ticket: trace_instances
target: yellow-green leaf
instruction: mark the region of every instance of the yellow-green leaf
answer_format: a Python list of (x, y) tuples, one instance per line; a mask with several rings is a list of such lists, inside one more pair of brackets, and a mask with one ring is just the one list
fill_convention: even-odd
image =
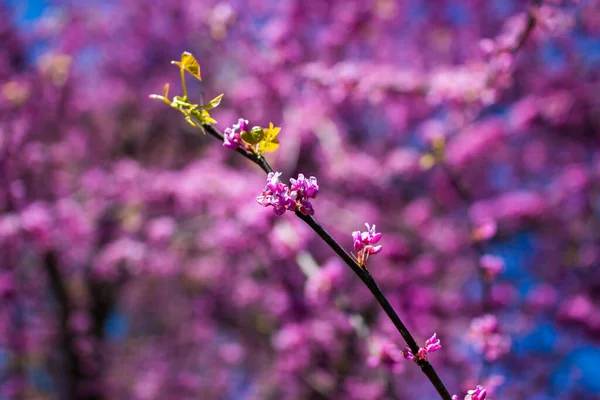
[(269, 128), (263, 128), (265, 132), (265, 138), (259, 144), (259, 153), (262, 154), (262, 152), (272, 152), (276, 150), (279, 146), (278, 135), (281, 129), (280, 127), (274, 127), (273, 123), (270, 123)]
[(279, 133), (281, 129), (280, 127), (274, 127), (273, 123), (270, 123), (269, 128), (264, 128), (266, 132), (266, 136), (267, 140), (272, 140), (276, 138)]
[(206, 110), (210, 110), (218, 106), (220, 103), (224, 95), (225, 94), (221, 94), (210, 101), (210, 102), (203, 106), (204, 109)]
[(186, 115), (185, 119), (191, 126), (196, 127), (197, 127), (195, 123), (193, 122), (191, 117), (190, 115)]
[(200, 72), (200, 68), (199, 64), (195, 58), (191, 53), (187, 52), (183, 52), (181, 57), (181, 61), (172, 61), (172, 63), (180, 67), (181, 69), (186, 71), (201, 81), (202, 80)]
[(200, 113), (199, 111), (200, 118), (199, 118), (202, 124), (216, 124), (217, 122), (218, 121), (214, 120), (206, 110), (200, 110)]
[(279, 143), (278, 138), (274, 138), (274, 140), (268, 141), (264, 141), (260, 143), (259, 148), (261, 152), (272, 152), (276, 150), (279, 146)]
[(162, 101), (169, 105), (171, 105), (171, 102), (165, 97), (161, 95), (160, 95), (153, 94), (149, 95), (149, 98), (161, 100)]

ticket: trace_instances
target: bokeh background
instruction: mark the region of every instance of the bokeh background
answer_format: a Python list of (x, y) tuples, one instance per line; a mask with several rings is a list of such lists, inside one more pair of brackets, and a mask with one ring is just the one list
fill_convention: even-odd
[(243, 117), (253, 125), (281, 125), (280, 149), (266, 157), (286, 179), (301, 173), (317, 176), (321, 190), (315, 202), (316, 218), (350, 251), (351, 232), (373, 222), (383, 234), (383, 252), (369, 260), (369, 269), (421, 345), (435, 331), (444, 347), (429, 358), (452, 393), (463, 394), (480, 383), (492, 399), (600, 399), (600, 1), (431, 0), (187, 0), (3, 0), (0, 11), (0, 399), (434, 399), (436, 392), (414, 364), (389, 355), (405, 345), (366, 289), (318, 237), (290, 213), (279, 218), (255, 202), (265, 183), (264, 174), (253, 164), (187, 124), (178, 112), (147, 96), (170, 82), (172, 94), (180, 94), (179, 73), (169, 62), (189, 50), (200, 62), (203, 82), (187, 82), (192, 100), (226, 94), (214, 115), (221, 130)]

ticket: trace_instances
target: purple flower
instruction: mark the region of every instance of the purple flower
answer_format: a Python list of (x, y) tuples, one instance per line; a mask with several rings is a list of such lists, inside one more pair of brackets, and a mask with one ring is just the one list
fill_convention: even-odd
[(293, 211), (297, 210), (304, 215), (314, 215), (314, 208), (308, 199), (315, 197), (318, 192), (318, 187), (316, 177), (310, 177), (307, 181), (303, 174), (299, 174), (298, 179), (290, 178), (291, 188), (280, 182), (279, 177), (282, 173), (278, 172), (276, 173), (269, 173), (267, 180), (267, 184), (262, 195), (257, 197), (258, 204), (265, 206), (273, 205), (275, 214), (282, 215), (287, 210)]
[(316, 197), (319, 189), (316, 178), (312, 176), (307, 180), (303, 174), (299, 174), (297, 179), (290, 178), (290, 195), (296, 202), (298, 206), (297, 209), (304, 215), (314, 215), (314, 210), (308, 199)]
[(470, 390), (467, 393), (467, 397), (466, 395), (465, 400), (483, 400), (486, 398), (487, 394), (487, 390), (480, 385), (477, 385), (476, 389)]
[[(279, 180), (280, 172), (276, 173), (269, 173), (267, 180), (267, 184), (261, 196), (257, 196), (257, 202), (265, 207), (270, 205), (274, 207), (275, 214), (282, 215), (287, 210), (293, 211), (297, 210), (304, 215), (314, 215), (314, 209), (308, 199), (314, 197), (318, 191), (318, 187), (316, 183), (316, 178), (312, 177), (307, 181), (301, 173), (297, 180), (291, 178), (292, 189)], [(307, 196), (308, 192), (312, 196)]]
[[(469, 390), (464, 398), (464, 400), (485, 400), (487, 395), (487, 390), (480, 385), (477, 385), (476, 389)], [(460, 400), (458, 396), (457, 395), (453, 395), (451, 400)]]
[(296, 203), (296, 209), (304, 215), (314, 215), (314, 209), (308, 199), (315, 198), (318, 193), (319, 188), (317, 183), (317, 179), (313, 176), (307, 179), (305, 178), (303, 174), (299, 174), (297, 179), (290, 178), (290, 196)]
[(415, 356), (411, 349), (407, 346), (402, 352), (404, 357), (408, 360), (412, 360), (416, 361), (421, 360), (427, 360), (427, 356), (429, 352), (435, 352), (442, 348), (439, 338), (438, 340), (435, 332), (426, 342), (424, 347), (419, 348), (417, 355)]
[(233, 128), (229, 128), (229, 127), (224, 130), (224, 139), (223, 146), (229, 149), (236, 149), (239, 145), (241, 138), (240, 132), (238, 132), (235, 126)]
[(409, 347), (405, 347), (403, 351), (402, 352), (403, 357), (408, 360), (411, 361), (415, 360), (415, 357), (412, 351)]
[(225, 128), (224, 133), (224, 139), (223, 146), (229, 149), (235, 150), (239, 145), (241, 140), (241, 135), (243, 131), (248, 131), (248, 120), (240, 118), (236, 124), (231, 127)]
[(280, 182), (279, 177), (283, 174), (280, 172), (274, 173), (272, 172), (268, 174), (267, 179), (267, 184), (266, 188), (269, 190), (273, 192), (282, 192), (286, 190), (288, 190), (287, 189), (286, 185)]
[(360, 231), (354, 231), (352, 234), (353, 240), (353, 244), (354, 250), (358, 252), (359, 251), (363, 248), (363, 245)]
[(240, 118), (239, 120), (238, 118), (238, 123), (233, 125), (233, 129), (236, 130), (240, 129), (239, 130), (240, 133), (246, 131), (248, 131), (248, 124), (249, 124), (248, 120), (246, 120), (242, 118)]
[(357, 259), (360, 266), (365, 266), (369, 255), (378, 254), (382, 249), (381, 245), (374, 246), (381, 238), (383, 234), (375, 232), (375, 225), (371, 226), (366, 222), (367, 232), (354, 231), (352, 234), (354, 250), (358, 252)]
[(290, 178), (291, 187), (291, 191), (300, 193), (300, 197), (301, 196), (308, 198), (315, 198), (318, 193), (319, 187), (317, 181), (317, 179), (313, 176), (307, 179), (305, 177), (303, 174), (299, 174), (297, 179)]
[(439, 338), (438, 340), (435, 332), (426, 342), (425, 345), (425, 350), (430, 353), (438, 351), (442, 347)]
[(263, 207), (272, 206), (275, 214), (280, 215), (284, 214), (286, 210), (293, 210), (295, 205), (295, 204), (289, 195), (289, 188), (279, 180), (280, 172), (274, 173), (272, 172), (267, 175), (267, 183), (263, 191), (262, 195), (257, 197), (257, 202), (263, 206)]
[(375, 230), (375, 226), (374, 224), (371, 228), (367, 222), (366, 224), (367, 230), (368, 231), (363, 233), (363, 235), (366, 235), (366, 239), (364, 239), (365, 243), (368, 244), (375, 244), (381, 239), (382, 235), (381, 233), (376, 233)]
[(366, 248), (370, 255), (377, 254), (382, 251), (382, 247), (381, 245), (375, 246), (368, 245)]
[(298, 202), (297, 203), (297, 207), (298, 211), (304, 215), (314, 215), (314, 210), (311, 203), (306, 199), (303, 199)]

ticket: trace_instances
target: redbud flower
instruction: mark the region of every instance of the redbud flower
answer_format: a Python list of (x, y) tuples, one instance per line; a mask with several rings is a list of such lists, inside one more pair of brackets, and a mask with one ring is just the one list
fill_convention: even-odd
[(403, 356), (408, 360), (412, 360), (416, 361), (421, 360), (427, 360), (428, 353), (432, 353), (440, 350), (442, 346), (440, 341), (437, 336), (435, 332), (425, 343), (425, 347), (420, 347), (416, 357), (412, 352), (409, 347), (405, 347), (403, 351)]
[(235, 129), (239, 129), (240, 133), (246, 131), (248, 131), (248, 124), (249, 124), (248, 120), (246, 120), (242, 118), (240, 118), (239, 120), (238, 118), (238, 123), (233, 125), (234, 130)]
[(303, 174), (299, 174), (297, 179), (290, 179), (292, 193), (298, 193), (298, 197), (304, 196), (308, 198), (315, 198), (317, 194), (319, 189), (316, 178), (312, 177), (306, 179)]
[[(480, 385), (477, 385), (476, 389), (469, 390), (464, 398), (464, 400), (485, 400), (487, 395), (487, 390)], [(451, 400), (460, 400), (458, 396), (457, 395), (453, 395)]]
[(318, 193), (319, 188), (316, 178), (311, 176), (310, 178), (306, 179), (303, 174), (299, 174), (297, 179), (290, 178), (291, 187), (290, 188), (290, 196), (297, 204), (298, 211), (305, 215), (314, 215), (314, 210), (312, 204), (307, 200), (310, 198), (315, 198)]
[(376, 242), (377, 244), (383, 235), (375, 231), (375, 224), (371, 227), (366, 222), (367, 232), (354, 231), (352, 234), (354, 250), (358, 252), (356, 259), (360, 266), (365, 266), (369, 256), (381, 252), (383, 246), (379, 245), (375, 246)]
[(442, 347), (439, 338), (438, 340), (435, 332), (430, 338), (426, 341), (425, 346), (426, 351), (430, 353), (438, 351)]
[(415, 357), (409, 347), (405, 347), (403, 351), (402, 352), (402, 356), (403, 354), (404, 358), (410, 361), (416, 360), (415, 359)]
[(267, 177), (267, 184), (264, 189), (262, 195), (257, 197), (257, 202), (264, 207), (273, 206), (274, 212), (276, 215), (280, 215), (284, 214), (286, 210), (294, 210), (294, 202), (289, 195), (289, 188), (279, 180), (280, 172), (276, 173), (270, 172)]
[(223, 146), (230, 149), (235, 149), (238, 147), (243, 134), (249, 130), (248, 124), (248, 120), (242, 119), (244, 118), (239, 118), (237, 123), (230, 128), (229, 127), (224, 130), (224, 139)]
[(279, 177), (282, 173), (269, 173), (267, 179), (267, 184), (261, 196), (257, 196), (257, 202), (265, 207), (270, 205), (274, 207), (274, 211), (276, 215), (282, 215), (287, 210), (294, 211), (298, 211), (304, 215), (314, 215), (314, 210), (309, 200), (311, 198), (315, 198), (319, 189), (316, 177), (311, 177), (306, 180), (303, 174), (299, 174), (298, 179), (290, 179), (291, 184), (291, 188), (280, 182)]
[(279, 177), (283, 174), (280, 172), (274, 173), (272, 172), (268, 174), (267, 179), (267, 188), (272, 191), (275, 192), (282, 190), (287, 187), (282, 183), (280, 182)]
[(354, 231), (352, 234), (354, 250), (358, 252), (359, 251), (363, 248), (363, 245), (361, 237), (361, 232), (359, 231)]
[(241, 137), (240, 133), (236, 130), (235, 125), (233, 128), (229, 128), (229, 127), (224, 130), (224, 139), (223, 146), (229, 149), (236, 149), (239, 145), (239, 144)]

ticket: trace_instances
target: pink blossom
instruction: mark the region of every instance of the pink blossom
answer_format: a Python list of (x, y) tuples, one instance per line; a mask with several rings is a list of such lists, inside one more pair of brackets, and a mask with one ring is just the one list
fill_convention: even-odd
[(436, 352), (437, 351), (442, 347), (439, 338), (438, 340), (435, 332), (426, 342), (425, 344), (425, 348), (428, 353)]
[[(479, 385), (474, 389), (468, 390), (467, 394), (465, 395), (464, 400), (485, 400), (487, 395), (487, 393), (486, 389)], [(457, 395), (453, 395), (451, 400), (459, 400), (459, 397)]]
[(356, 231), (352, 232), (353, 246), (357, 254), (357, 260), (361, 266), (365, 266), (369, 256), (380, 253), (382, 249), (382, 245), (376, 245), (382, 237), (382, 234), (375, 231), (375, 225), (371, 226), (366, 222), (367, 232)]

